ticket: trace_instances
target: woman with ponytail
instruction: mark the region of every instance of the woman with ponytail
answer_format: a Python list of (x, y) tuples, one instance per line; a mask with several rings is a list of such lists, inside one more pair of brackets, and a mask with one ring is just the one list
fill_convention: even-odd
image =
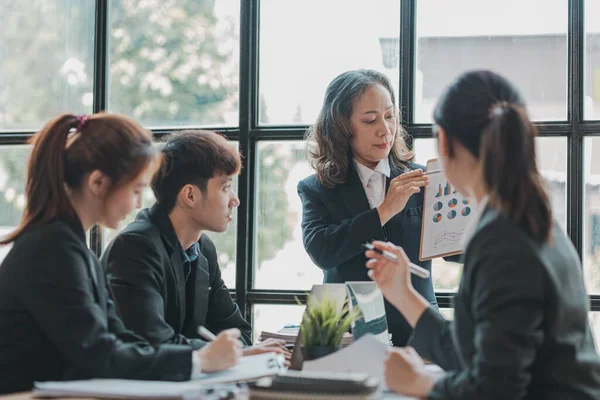
[(63, 115), (50, 122), (33, 137), (26, 184), (26, 207), (20, 226), (0, 243), (13, 245), (0, 267), (0, 394), (28, 390), (38, 381), (96, 378), (118, 378), (164, 380), (188, 380), (193, 373), (221, 370), (232, 366), (242, 353), (238, 330), (224, 331), (212, 342), (197, 350), (185, 345), (153, 347), (125, 328), (117, 315), (107, 290), (105, 276), (97, 258), (86, 246), (86, 230), (98, 223), (114, 229), (134, 207), (140, 207), (142, 189), (148, 185), (159, 160), (149, 132), (127, 117), (107, 114), (89, 116)]
[[(412, 288), (407, 256), (402, 249), (389, 243), (377, 242), (375, 247), (395, 253), (398, 261), (393, 262), (372, 251), (367, 251), (369, 274), (378, 284), (388, 301), (402, 313), (414, 330), (408, 347), (391, 351), (385, 364), (387, 385), (394, 390), (408, 395), (436, 399), (600, 399), (600, 363), (589, 326), (588, 305), (579, 258), (569, 239), (553, 219), (549, 199), (536, 164), (535, 143), (536, 129), (526, 114), (524, 101), (511, 83), (491, 71), (474, 71), (463, 74), (446, 89), (434, 112), (434, 132), (443, 169), (449, 182), (478, 203), (478, 211), (474, 223), (465, 232), (464, 270), (458, 293), (454, 300), (455, 318), (450, 324)], [(424, 367), (421, 357), (431, 360), (444, 369), (445, 373), (433, 373)]]

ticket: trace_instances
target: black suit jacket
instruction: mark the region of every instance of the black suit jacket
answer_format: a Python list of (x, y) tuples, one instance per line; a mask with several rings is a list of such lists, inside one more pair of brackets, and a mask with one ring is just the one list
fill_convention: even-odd
[[(365, 264), (367, 260), (361, 245), (369, 240), (380, 240), (389, 241), (402, 247), (411, 261), (431, 271), (431, 261), (419, 261), (419, 253), (422, 223), (423, 201), (423, 191), (410, 197), (405, 208), (391, 219), (382, 227), (377, 209), (371, 209), (361, 182), (352, 162), (350, 162), (347, 182), (334, 188), (322, 187), (315, 174), (298, 183), (298, 192), (303, 204), (302, 226), (304, 246), (314, 263), (324, 271), (324, 283), (342, 283), (348, 281), (370, 281)], [(394, 345), (399, 346), (405, 345), (412, 331), (411, 327), (395, 308), (385, 301), (388, 328)], [(412, 275), (412, 281), (414, 288), (435, 306), (436, 300), (431, 279), (423, 279)], [(405, 172), (390, 161), (391, 174), (387, 182), (388, 188), (390, 180)], [(425, 168), (417, 164), (409, 163), (407, 167), (411, 170)]]
[[(101, 260), (108, 273), (109, 281), (118, 310), (126, 326), (152, 343), (184, 343), (199, 347), (206, 343), (199, 338), (196, 327), (203, 325), (216, 334), (230, 328), (240, 328), (243, 342), (251, 345), (251, 326), (244, 319), (221, 277), (215, 245), (204, 233), (199, 240), (199, 256), (191, 265), (192, 269), (188, 280), (192, 280), (191, 293), (187, 293), (180, 245), (166, 210), (156, 203), (152, 208), (143, 210), (137, 215), (136, 220), (125, 228), (111, 243), (102, 255)], [(193, 297), (186, 303), (186, 295)]]
[(104, 273), (97, 259), (86, 246), (84, 232), (79, 221), (58, 219), (44, 225), (31, 228), (16, 240), (0, 268), (0, 394), (32, 389), (34, 381), (100, 378), (150, 379), (157, 380), (185, 380), (190, 378), (192, 350), (190, 346), (167, 345), (155, 348), (141, 338), (126, 330), (116, 314), (107, 289)]
[(483, 215), (476, 232), (466, 248), (464, 270), (458, 294), (455, 299), (455, 323), (446, 322), (435, 309), (429, 309), (420, 317), (410, 343), (422, 356), (435, 362), (450, 372), (436, 384), (429, 397), (433, 399), (543, 399), (547, 400), (600, 399), (600, 360), (596, 352), (588, 318), (588, 299), (585, 291), (579, 258), (571, 243), (558, 224), (554, 224), (551, 243), (540, 246), (498, 213), (488, 207)]

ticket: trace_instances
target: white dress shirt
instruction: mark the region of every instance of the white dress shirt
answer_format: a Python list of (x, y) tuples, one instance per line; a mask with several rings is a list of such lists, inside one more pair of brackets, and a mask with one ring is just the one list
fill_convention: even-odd
[(374, 170), (371, 169), (361, 164), (355, 159), (353, 159), (354, 165), (365, 191), (370, 207), (375, 208), (381, 204), (385, 198), (386, 192), (386, 178), (390, 178), (390, 168), (388, 158), (383, 158), (377, 165)]

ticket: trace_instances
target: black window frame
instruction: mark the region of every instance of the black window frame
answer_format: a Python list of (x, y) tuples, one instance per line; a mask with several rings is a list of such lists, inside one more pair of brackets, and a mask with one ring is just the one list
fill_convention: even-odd
[[(242, 171), (238, 183), (238, 195), (241, 201), (238, 212), (235, 289), (231, 290), (243, 314), (252, 322), (254, 304), (296, 305), (296, 298), (306, 302), (306, 290), (252, 289), (255, 270), (254, 259), (255, 241), (257, 170), (257, 144), (261, 141), (280, 141), (303, 140), (307, 126), (260, 126), (259, 121), (259, 84), (260, 0), (240, 0), (240, 50), (239, 127), (214, 128), (240, 143), (240, 148), (244, 155)], [(535, 122), (540, 137), (565, 137), (567, 142), (567, 172), (566, 193), (567, 231), (581, 259), (583, 248), (583, 205), (584, 197), (583, 142), (585, 137), (600, 137), (600, 121), (587, 120), (583, 119), (585, 37), (584, 18), (584, 1), (570, 0), (568, 4), (568, 23), (567, 120)], [(399, 43), (400, 47), (399, 90), (399, 101), (403, 115), (403, 123), (410, 136), (410, 140), (431, 137), (431, 124), (414, 123), (414, 83), (416, 52), (416, 0), (401, 0)], [(110, 0), (96, 0), (94, 58), (94, 85), (93, 112), (106, 110), (108, 94), (108, 61)], [(34, 131), (0, 132), (0, 145), (23, 144), (33, 135)], [(90, 233), (90, 247), (98, 256), (103, 248), (101, 227), (93, 227)], [(435, 292), (441, 308), (451, 308), (454, 293)], [(590, 295), (591, 311), (600, 311), (600, 294)], [(158, 140), (171, 130), (165, 129), (155, 129), (152, 134)]]

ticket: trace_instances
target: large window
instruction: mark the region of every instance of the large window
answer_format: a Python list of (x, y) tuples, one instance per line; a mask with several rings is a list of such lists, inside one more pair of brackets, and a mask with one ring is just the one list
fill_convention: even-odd
[(211, 126), (238, 126), (239, 77), (239, 33), (240, 5), (239, 0), (202, 1), (195, 0), (110, 0), (110, 72), (108, 106), (109, 110), (129, 115), (150, 127)]
[(600, 137), (594, 138), (586, 138), (584, 142), (584, 193), (583, 256), (585, 279), (588, 291), (594, 294), (600, 294)]
[(34, 130), (39, 128), (49, 119), (63, 112), (88, 113), (92, 111), (93, 92), (94, 32), (94, 1), (66, 0), (55, 1), (39, 0), (17, 1), (0, 1), (0, 105), (0, 131), (21, 130)]
[(567, 113), (567, 0), (544, 0), (544, 10), (540, 13), (540, 3), (536, 0), (507, 0), (500, 2), (490, 2), (475, 0), (429, 0), (415, 2), (417, 7), (416, 14), (415, 105), (415, 122), (430, 122), (432, 108), (442, 89), (455, 77), (466, 70), (477, 69), (492, 69), (504, 75), (518, 86), (528, 103), (531, 116), (536, 120), (565, 120)]
[[(0, 237), (4, 237), (9, 234), (19, 225), (24, 208), (26, 203), (25, 198), (25, 180), (27, 163), (30, 151), (29, 146), (21, 145), (12, 146), (0, 145)], [(0, 263), (11, 248), (9, 244), (8, 246), (0, 246)]]
[(600, 120), (600, 19), (596, 17), (600, 12), (600, 0), (586, 0), (585, 5), (585, 50), (584, 81), (584, 115), (586, 119)]
[(322, 283), (323, 277), (322, 271), (314, 265), (304, 249), (302, 239), (301, 222), (302, 212), (300, 199), (296, 190), (298, 182), (313, 173), (306, 156), (306, 147), (303, 141), (264, 141), (257, 144), (258, 174), (255, 214), (256, 218), (255, 287), (259, 289), (310, 289), (313, 284)]
[[(285, 323), (299, 323), (302, 307), (294, 303), (324, 277), (304, 250), (301, 231), (301, 204), (296, 190), (298, 182), (313, 173), (306, 157), (304, 134), (319, 112), (326, 86), (338, 74), (349, 69), (372, 68), (387, 74), (392, 81), (419, 164), (437, 156), (431, 133), (432, 110), (443, 88), (465, 69), (486, 68), (498, 71), (519, 86), (538, 128), (537, 161), (550, 193), (554, 216), (569, 235), (582, 260), (585, 283), (590, 295), (592, 325), (599, 336), (600, 330), (600, 230), (600, 21), (600, 0), (547, 0), (541, 10), (537, 0), (507, 0), (498, 4), (476, 0), (374, 0), (370, 2), (355, 0), (205, 0), (54, 0), (6, 1), (0, 5), (0, 229), (6, 234), (18, 224), (25, 204), (24, 190), (28, 138), (47, 121), (61, 112), (88, 113), (106, 110), (130, 115), (155, 133), (156, 139), (173, 130), (207, 128), (220, 130), (243, 151), (243, 169), (235, 184), (241, 202), (226, 233), (208, 233), (217, 246), (223, 276), (245, 315), (255, 319), (255, 337), (262, 329), (277, 330)], [(434, 285), (442, 307), (449, 307), (461, 277), (462, 265), (433, 260)], [(90, 233), (90, 245), (98, 255), (118, 232), (95, 228)], [(154, 202), (150, 189), (144, 196), (144, 207)]]
[[(400, 2), (396, 0), (376, 0), (366, 3), (361, 0), (306, 0), (302, 1), (280, 0), (261, 0), (260, 5), (259, 123), (277, 125), (312, 124), (316, 118), (326, 87), (333, 77), (346, 70), (360, 68), (373, 68), (394, 76), (398, 74), (399, 60), (396, 46), (400, 29)], [(392, 79), (397, 89), (398, 80)]]

